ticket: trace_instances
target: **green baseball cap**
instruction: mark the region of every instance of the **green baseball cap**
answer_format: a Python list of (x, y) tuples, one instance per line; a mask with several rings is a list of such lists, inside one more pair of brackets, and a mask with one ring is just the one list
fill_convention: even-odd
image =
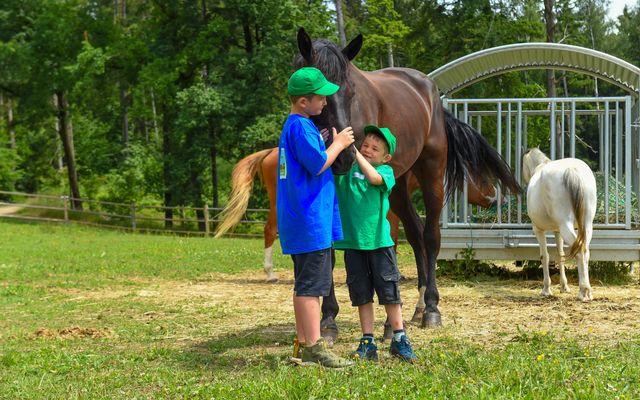
[(376, 134), (384, 138), (387, 143), (389, 147), (389, 154), (392, 155), (394, 154), (396, 147), (396, 139), (389, 129), (384, 127), (380, 128), (374, 125), (369, 125), (364, 128), (364, 134), (372, 133)]
[(288, 84), (288, 94), (296, 96), (311, 94), (315, 94), (323, 96), (331, 96), (339, 90), (339, 86), (328, 81), (319, 69), (312, 67), (304, 67), (294, 72), (289, 79)]

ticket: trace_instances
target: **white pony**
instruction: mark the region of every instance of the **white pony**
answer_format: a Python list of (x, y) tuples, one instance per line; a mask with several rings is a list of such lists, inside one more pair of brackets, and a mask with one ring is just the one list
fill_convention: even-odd
[[(592, 301), (592, 294), (588, 276), (589, 246), (593, 231), (593, 219), (596, 211), (597, 197), (596, 181), (593, 172), (587, 164), (578, 159), (568, 158), (552, 161), (536, 148), (527, 150), (523, 158), (523, 180), (528, 183), (527, 196), (527, 210), (533, 225), (533, 230), (540, 245), (540, 252), (544, 275), (543, 296), (550, 296), (549, 257), (545, 235), (545, 231), (554, 231), (558, 254), (557, 261), (560, 270), (561, 292), (569, 292), (564, 266), (564, 255), (563, 242), (570, 246), (568, 257), (576, 256), (579, 280), (579, 291), (578, 298), (583, 301)], [(573, 230), (577, 226), (577, 234)]]

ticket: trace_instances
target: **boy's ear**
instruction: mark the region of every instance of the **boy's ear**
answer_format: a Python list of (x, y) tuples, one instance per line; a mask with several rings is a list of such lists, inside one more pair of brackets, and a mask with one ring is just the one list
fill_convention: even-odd
[(349, 60), (353, 60), (356, 56), (360, 50), (363, 44), (363, 38), (362, 34), (360, 34), (354, 38), (343, 50), (342, 48), (342, 52)]
[(307, 63), (309, 65), (313, 65), (313, 48), (311, 39), (302, 26), (298, 31), (297, 38), (298, 46), (300, 53)]
[(386, 163), (388, 163), (392, 158), (391, 154), (389, 154), (387, 153), (383, 158), (383, 162)]

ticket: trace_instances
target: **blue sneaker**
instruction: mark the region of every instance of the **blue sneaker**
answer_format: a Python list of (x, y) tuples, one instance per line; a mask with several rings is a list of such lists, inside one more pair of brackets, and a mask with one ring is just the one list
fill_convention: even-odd
[(390, 351), (391, 355), (409, 363), (414, 363), (417, 361), (417, 357), (412, 348), (409, 340), (406, 335), (402, 335), (399, 341), (391, 340)]
[(377, 346), (369, 337), (362, 337), (360, 341), (358, 348), (352, 353), (352, 358), (362, 360), (374, 361), (378, 361)]

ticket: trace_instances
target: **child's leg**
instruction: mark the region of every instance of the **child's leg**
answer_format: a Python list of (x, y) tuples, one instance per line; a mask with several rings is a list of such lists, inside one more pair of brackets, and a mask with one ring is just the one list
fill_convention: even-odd
[(396, 331), (404, 329), (402, 315), (401, 304), (385, 304), (385, 310), (393, 331)]
[(363, 335), (368, 334), (373, 334), (374, 326), (374, 306), (373, 301), (365, 304), (358, 306), (358, 308), (360, 323)]
[(303, 343), (307, 346), (313, 346), (320, 337), (320, 305), (318, 297), (306, 296), (297, 296), (294, 294), (293, 298), (294, 310), (296, 322), (296, 329), (299, 342)]

